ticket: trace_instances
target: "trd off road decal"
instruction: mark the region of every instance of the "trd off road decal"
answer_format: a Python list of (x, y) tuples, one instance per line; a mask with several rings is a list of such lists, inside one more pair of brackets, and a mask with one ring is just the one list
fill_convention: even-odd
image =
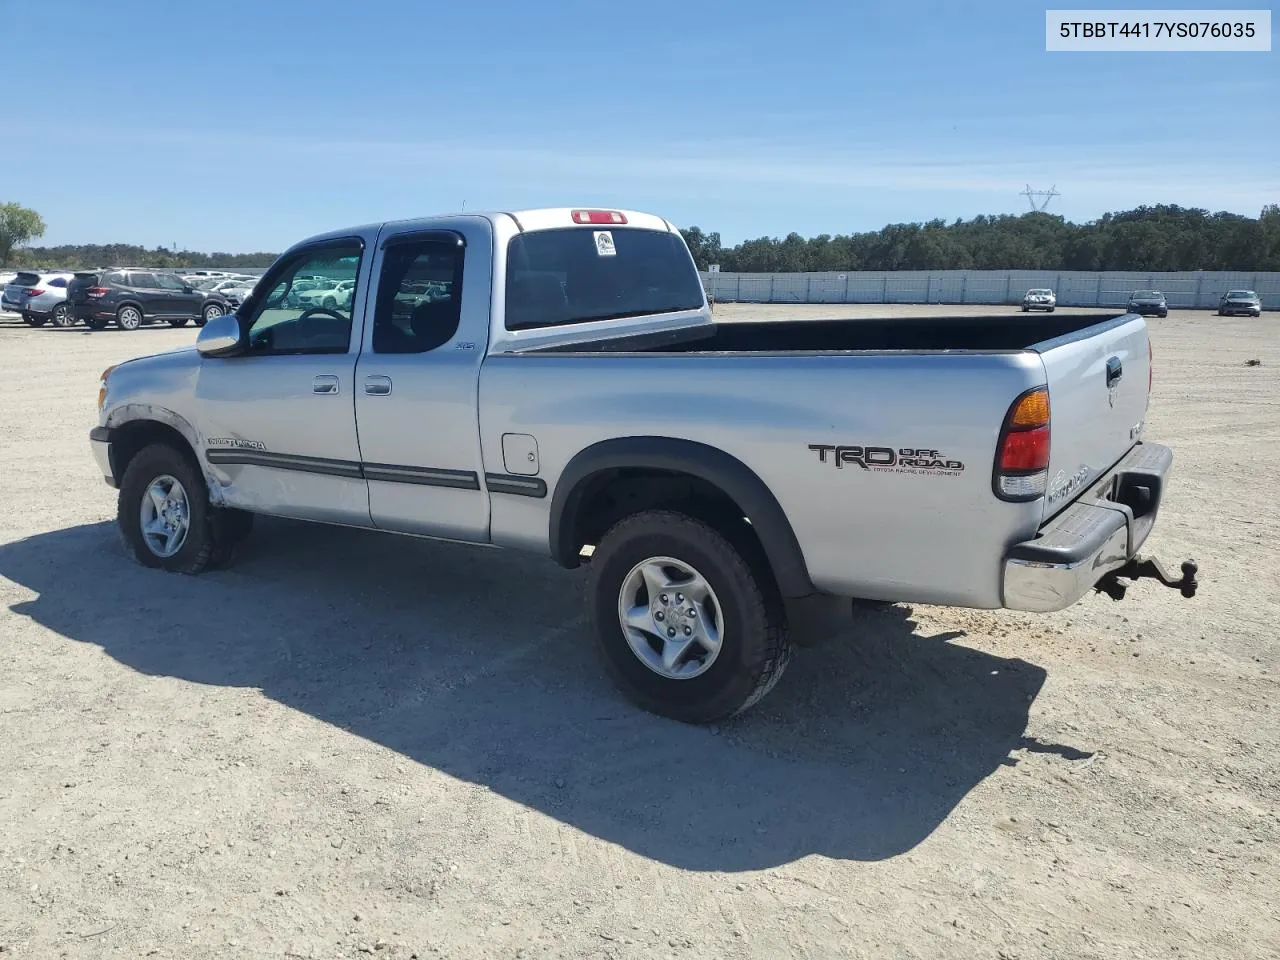
[(258, 450), (265, 450), (266, 446), (263, 442), (236, 438), (208, 438), (205, 444), (210, 447), (227, 447)]
[(807, 448), (816, 452), (820, 463), (831, 464), (837, 469), (855, 467), (870, 471), (922, 475), (957, 476), (964, 470), (964, 464), (943, 454), (936, 449), (922, 448), (894, 448), (874, 446), (811, 444)]

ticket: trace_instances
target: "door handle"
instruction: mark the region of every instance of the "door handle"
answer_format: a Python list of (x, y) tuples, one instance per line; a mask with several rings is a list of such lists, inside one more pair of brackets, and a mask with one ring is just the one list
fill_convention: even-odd
[(364, 382), (364, 391), (366, 395), (375, 396), (384, 396), (389, 395), (392, 391), (392, 382), (390, 378), (385, 376), (367, 376)]
[(319, 375), (314, 377), (312, 386), (313, 394), (324, 395), (335, 395), (339, 393), (339, 380), (337, 376), (333, 375)]
[(1117, 357), (1113, 356), (1106, 361), (1106, 384), (1108, 388), (1114, 387), (1122, 379), (1123, 369), (1121, 360)]

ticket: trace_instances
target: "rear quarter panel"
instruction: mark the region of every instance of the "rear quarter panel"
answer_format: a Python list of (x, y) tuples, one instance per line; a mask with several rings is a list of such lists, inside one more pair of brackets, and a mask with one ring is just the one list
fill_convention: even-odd
[[(738, 458), (767, 484), (789, 517), (816, 587), (836, 595), (984, 607), (1000, 607), (1000, 569), (1006, 546), (1034, 535), (1042, 505), (1004, 503), (991, 493), (992, 465), (1001, 422), (1015, 396), (1045, 381), (1043, 367), (1035, 353), (966, 354), (692, 355), (493, 355), (482, 364), (480, 386), (481, 435), (485, 470), (503, 473), (502, 434), (531, 434), (537, 439), (541, 476), (554, 494), (559, 473), (575, 454), (598, 441), (624, 436), (668, 436), (710, 444)], [(495, 544), (547, 551), (549, 494), (546, 500), (494, 495), (491, 530)], [(892, 465), (863, 467), (839, 460), (835, 447), (887, 447), (900, 462), (902, 449), (938, 452), (922, 459), (962, 464), (959, 470)]]

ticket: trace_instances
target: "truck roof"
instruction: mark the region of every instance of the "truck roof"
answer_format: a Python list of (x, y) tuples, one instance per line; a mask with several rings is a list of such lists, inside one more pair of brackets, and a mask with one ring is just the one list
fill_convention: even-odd
[[(399, 227), (420, 223), (426, 228), (439, 221), (466, 218), (479, 218), (495, 222), (501, 218), (507, 218), (515, 224), (520, 232), (574, 227), (620, 229), (646, 229), (679, 232), (672, 223), (654, 214), (618, 208), (581, 206), (576, 207), (535, 208), (520, 210), (485, 210), (430, 214), (425, 216), (355, 225), (318, 234), (300, 241), (291, 248), (319, 241), (372, 231), (393, 225)], [(623, 222), (612, 221), (591, 223), (574, 220), (574, 212), (585, 212), (622, 215)]]

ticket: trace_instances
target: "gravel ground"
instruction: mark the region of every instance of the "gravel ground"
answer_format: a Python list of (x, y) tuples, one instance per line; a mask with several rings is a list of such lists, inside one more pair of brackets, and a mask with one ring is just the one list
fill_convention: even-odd
[[(1195, 601), (1143, 582), (1120, 604), (1095, 595), (1062, 614), (1043, 616), (902, 606), (860, 614), (848, 641), (800, 652), (780, 687), (748, 715), (719, 729), (687, 728), (630, 709), (597, 669), (580, 614), (582, 580), (538, 558), (266, 520), (236, 568), (192, 579), (151, 572), (123, 558), (111, 523), (115, 495), (98, 478), (87, 447), (99, 370), (128, 356), (191, 341), (193, 330), (36, 330), (0, 317), (0, 626), (7, 660), (0, 686), (0, 949), (20, 957), (637, 957), (1268, 958), (1280, 955), (1280, 778), (1275, 625), (1280, 618), (1280, 316), (1249, 320), (1182, 312), (1152, 324), (1157, 369), (1148, 435), (1175, 448), (1175, 477), (1148, 549), (1168, 559), (1197, 558), (1204, 586)], [(722, 306), (718, 317), (837, 315), (845, 309)]]

